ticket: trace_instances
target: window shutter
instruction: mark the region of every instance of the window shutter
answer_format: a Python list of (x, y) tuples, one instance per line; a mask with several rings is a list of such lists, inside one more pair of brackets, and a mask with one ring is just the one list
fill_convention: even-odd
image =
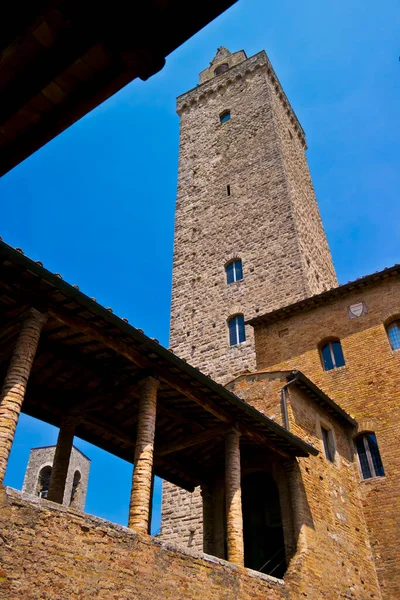
[(374, 469), (375, 469), (375, 476), (384, 476), (384, 471), (376, 437), (373, 433), (367, 434), (367, 441), (370, 451)]
[(328, 343), (323, 347), (321, 351), (324, 367), (326, 371), (333, 369), (334, 367), (331, 355), (330, 348), (330, 344)]
[(230, 346), (235, 345), (239, 342), (237, 342), (236, 329), (236, 318), (232, 318), (229, 322), (229, 332)]
[(237, 260), (239, 261), (236, 261), (236, 280), (240, 280), (243, 279), (242, 265), (242, 261), (241, 260)]
[(335, 363), (335, 367), (337, 368), (345, 365), (344, 355), (342, 350), (341, 343), (337, 341), (333, 342), (332, 343), (332, 348), (334, 356)]
[(363, 478), (366, 479), (371, 478), (372, 476), (371, 470), (369, 466), (368, 460), (364, 443), (364, 436), (356, 438), (356, 446), (359, 459), (360, 466)]
[(244, 342), (246, 338), (245, 337), (245, 330), (244, 317), (242, 314), (235, 318), (238, 320), (239, 341), (239, 343)]
[(234, 264), (233, 262), (228, 265), (227, 264), (226, 270), (227, 280), (227, 284), (230, 284), (234, 282)]

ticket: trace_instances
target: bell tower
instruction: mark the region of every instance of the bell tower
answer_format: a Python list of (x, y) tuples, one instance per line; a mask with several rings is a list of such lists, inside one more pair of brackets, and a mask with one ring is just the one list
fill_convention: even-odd
[(232, 54), (222, 46), (208, 67), (200, 75), (200, 85), (177, 98), (177, 109), (180, 119), (179, 177), (176, 209), (170, 345), (175, 353), (223, 384), (239, 373), (256, 367), (252, 328), (244, 325), (246, 320), (338, 285), (312, 184), (305, 154), (306, 146), (305, 136), (264, 51), (248, 59), (243, 50)]
[[(305, 135), (264, 50), (248, 59), (244, 51), (232, 53), (221, 46), (207, 69), (201, 72), (199, 85), (177, 98), (177, 111), (180, 117), (180, 137), (178, 190), (176, 208), (170, 339), (171, 350), (220, 383), (226, 383), (240, 373), (255, 369), (255, 352), (252, 327), (244, 325), (246, 320), (337, 286), (336, 277), (311, 180), (305, 153), (306, 145)], [(199, 547), (201, 543), (201, 496), (196, 491), (191, 495), (165, 483), (164, 488), (162, 538)]]

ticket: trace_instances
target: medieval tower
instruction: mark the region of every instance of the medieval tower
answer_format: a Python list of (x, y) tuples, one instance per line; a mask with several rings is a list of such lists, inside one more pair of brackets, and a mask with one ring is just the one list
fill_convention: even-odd
[[(252, 327), (245, 325), (246, 320), (337, 286), (335, 273), (312, 184), (305, 154), (306, 146), (305, 136), (264, 50), (249, 59), (243, 50), (232, 54), (226, 48), (220, 47), (209, 67), (200, 74), (200, 85), (177, 98), (177, 111), (180, 117), (180, 136), (178, 190), (176, 207), (170, 344), (175, 353), (223, 385), (239, 373), (255, 370), (255, 353)], [(198, 547), (201, 543), (201, 493), (189, 494), (169, 484), (164, 484), (162, 536), (166, 539)]]

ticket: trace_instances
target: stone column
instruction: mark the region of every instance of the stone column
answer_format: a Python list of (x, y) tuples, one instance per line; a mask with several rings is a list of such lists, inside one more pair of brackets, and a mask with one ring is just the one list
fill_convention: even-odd
[(240, 457), (240, 434), (235, 430), (231, 430), (225, 437), (225, 476), (226, 498), (227, 538), (227, 557), (229, 561), (240, 565), (244, 565), (243, 522), (241, 496), (241, 480)]
[(42, 328), (46, 320), (46, 316), (31, 308), (23, 323), (10, 361), (0, 397), (0, 483), (3, 482), (9, 456), (24, 398), (29, 377), (36, 352)]
[(59, 432), (56, 449), (54, 457), (47, 499), (60, 504), (63, 503), (65, 487), (69, 466), (70, 458), (76, 427), (78, 423), (78, 417), (75, 415), (67, 415), (63, 418)]
[(160, 383), (152, 377), (148, 377), (140, 382), (140, 399), (135, 449), (134, 456), (134, 466), (133, 479), (130, 502), (129, 519), (128, 527), (136, 530), (136, 531), (147, 534), (149, 529), (151, 493), (152, 485), (154, 442), (156, 417), (157, 391)]

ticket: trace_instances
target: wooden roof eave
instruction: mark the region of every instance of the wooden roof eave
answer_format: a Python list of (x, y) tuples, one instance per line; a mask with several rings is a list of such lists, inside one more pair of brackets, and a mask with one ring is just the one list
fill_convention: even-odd
[[(28, 297), (39, 310), (46, 310), (56, 318), (70, 327), (84, 332), (134, 363), (140, 368), (153, 369), (155, 376), (160, 378), (173, 388), (200, 405), (221, 421), (238, 424), (242, 434), (250, 437), (258, 443), (264, 443), (279, 453), (291, 456), (306, 456), (319, 454), (316, 449), (290, 433), (224, 388), (148, 337), (95, 302), (73, 287), (3, 242), (0, 242), (0, 259), (3, 263), (3, 275), (5, 261), (15, 265), (23, 273), (29, 273), (40, 281), (45, 281), (48, 288), (57, 290), (71, 302), (76, 303), (82, 310), (91, 314), (96, 325), (89, 325), (76, 315), (71, 316), (65, 308), (58, 308), (58, 304), (49, 293), (45, 294), (36, 285), (36, 291)], [(26, 278), (18, 284), (27, 286), (26, 295), (30, 291)], [(99, 318), (104, 325), (100, 329)]]

